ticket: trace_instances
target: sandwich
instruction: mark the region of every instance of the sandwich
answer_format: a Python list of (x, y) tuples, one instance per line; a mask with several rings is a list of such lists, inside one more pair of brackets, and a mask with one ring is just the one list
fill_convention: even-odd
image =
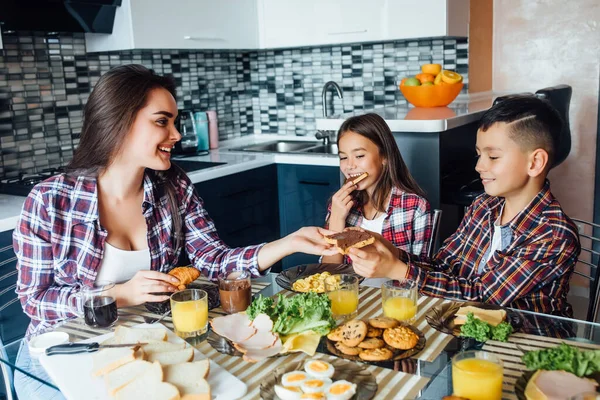
[(326, 236), (325, 237), (326, 242), (335, 246), (340, 254), (347, 255), (350, 248), (361, 248), (374, 243), (375, 239), (373, 235), (367, 231), (357, 228), (348, 228), (341, 232)]
[(361, 181), (367, 178), (369, 173), (365, 172), (360, 175), (352, 179), (353, 184), (356, 185)]
[(472, 306), (463, 306), (465, 307), (460, 307), (456, 314), (454, 321), (455, 326), (462, 325), (466, 323), (468, 313), (473, 313), (474, 318), (479, 319), (495, 327), (506, 319), (506, 311), (501, 309), (493, 310), (488, 309), (484, 309)]

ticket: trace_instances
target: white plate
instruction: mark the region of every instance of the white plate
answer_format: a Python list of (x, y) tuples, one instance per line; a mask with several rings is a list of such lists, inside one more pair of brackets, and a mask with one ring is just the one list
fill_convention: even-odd
[[(40, 362), (56, 385), (68, 400), (78, 400), (82, 399), (93, 400), (111, 400), (105, 385), (103, 377), (92, 377), (91, 372), (93, 367), (91, 353), (86, 353), (71, 355), (58, 355), (48, 356), (44, 354), (40, 356)], [(207, 380), (211, 387), (212, 396), (217, 400), (237, 399), (245, 395), (247, 391), (247, 385), (211, 360), (210, 365), (210, 372)], [(132, 328), (164, 328), (168, 334), (167, 341), (174, 343), (179, 343), (184, 340), (161, 324), (140, 324)], [(113, 332), (80, 342), (101, 342), (113, 336)], [(194, 360), (199, 360), (207, 358), (206, 356), (194, 348)]]

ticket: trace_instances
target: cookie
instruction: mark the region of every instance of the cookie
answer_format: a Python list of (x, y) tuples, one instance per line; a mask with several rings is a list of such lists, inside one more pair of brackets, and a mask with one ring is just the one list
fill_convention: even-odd
[(381, 337), (383, 333), (383, 329), (372, 327), (369, 323), (368, 328), (367, 335), (365, 335), (369, 338)]
[(338, 342), (342, 340), (342, 337), (343, 325), (340, 325), (332, 330), (327, 336), (328, 339), (332, 341)]
[(341, 342), (345, 345), (349, 347), (355, 347), (361, 342), (365, 339), (368, 329), (366, 323), (360, 320), (351, 320), (344, 324), (342, 334), (342, 338)]
[(382, 339), (376, 338), (366, 338), (366, 339), (359, 343), (358, 346), (359, 348), (368, 349), (373, 349), (380, 348), (384, 347), (385, 343)]
[(368, 321), (371, 326), (375, 328), (386, 329), (391, 328), (395, 328), (399, 324), (397, 320), (391, 318), (385, 317), (378, 317), (371, 319)]
[(342, 342), (336, 342), (335, 345), (336, 349), (337, 349), (342, 353), (347, 355), (354, 356), (358, 355), (361, 351), (361, 349), (357, 347), (352, 347), (344, 345)]
[(383, 361), (391, 359), (393, 356), (393, 352), (386, 348), (378, 348), (376, 349), (369, 349), (361, 351), (359, 355), (360, 358), (367, 361)]
[(383, 336), (385, 343), (392, 347), (397, 349), (406, 350), (414, 348), (419, 341), (419, 337), (410, 329), (404, 326), (399, 326), (399, 327), (387, 329), (384, 331)]

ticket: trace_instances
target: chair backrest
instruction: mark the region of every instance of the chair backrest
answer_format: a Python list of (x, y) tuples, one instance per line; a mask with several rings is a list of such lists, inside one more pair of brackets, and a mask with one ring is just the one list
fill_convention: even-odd
[(432, 257), (435, 253), (438, 240), (439, 237), (440, 225), (442, 214), (442, 210), (438, 209), (433, 209), (433, 217), (432, 232), (430, 240), (428, 244), (428, 249), (427, 253), (428, 257)]
[[(590, 298), (586, 320), (592, 322), (596, 321), (599, 308), (599, 302), (600, 298), (599, 293), (600, 285), (598, 285), (600, 276), (600, 269), (598, 265), (600, 261), (600, 252), (597, 250), (600, 246), (600, 238), (595, 237), (593, 233), (595, 229), (600, 229), (600, 225), (577, 219), (572, 218), (573, 221), (583, 225), (590, 229), (584, 229), (584, 232), (592, 232), (592, 234), (580, 233), (580, 238), (587, 239), (590, 243), (589, 247), (581, 245), (582, 252), (578, 261), (578, 262), (588, 266), (590, 271), (588, 275), (575, 270), (574, 274), (587, 278), (590, 282)], [(588, 257), (585, 255), (589, 255), (589, 261), (585, 259)]]
[[(14, 387), (14, 377), (12, 367), (3, 362), (0, 362), (0, 372), (2, 376), (4, 383), (5, 389), (4, 398), (7, 400), (16, 400), (16, 395)], [(9, 359), (9, 356), (4, 348), (4, 344), (0, 339), (0, 357), (3, 361)]]

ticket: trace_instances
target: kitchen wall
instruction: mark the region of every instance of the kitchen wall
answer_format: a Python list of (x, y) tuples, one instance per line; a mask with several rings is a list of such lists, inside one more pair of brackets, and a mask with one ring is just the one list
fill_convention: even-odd
[[(70, 33), (51, 34), (24, 32), (3, 32), (4, 49), (0, 51), (0, 177), (14, 176), (19, 172), (33, 172), (67, 163), (78, 143), (82, 120), (82, 109), (92, 88), (102, 74), (114, 66), (131, 63), (140, 63), (162, 74), (174, 74), (178, 84), (178, 107), (202, 110), (217, 109), (220, 139), (226, 139), (260, 132), (294, 135), (314, 135), (316, 117), (322, 116), (321, 87), (329, 80), (336, 80), (344, 90), (343, 102), (336, 98), (329, 114), (407, 103), (396, 86), (397, 78), (417, 73), (421, 64), (431, 62), (443, 63), (447, 69), (455, 69), (465, 76), (465, 92), (468, 86), (468, 45), (466, 39), (431, 39), (251, 52), (231, 51), (143, 50), (86, 54), (84, 34)], [(331, 105), (331, 93), (327, 102)]]
[[(595, 165), (597, 132), (600, 65), (600, 4), (595, 0), (583, 0), (569, 3), (567, 9), (562, 2), (521, 0), (506, 1), (494, 0), (493, 90), (511, 90), (528, 91), (563, 83), (574, 87), (570, 111), (570, 124), (572, 135), (572, 148), (569, 158), (549, 174), (553, 192), (569, 216), (591, 221), (593, 217)], [(575, 285), (588, 283), (579, 277), (574, 277), (573, 281)], [(585, 270), (585, 266), (579, 266), (580, 270)]]

